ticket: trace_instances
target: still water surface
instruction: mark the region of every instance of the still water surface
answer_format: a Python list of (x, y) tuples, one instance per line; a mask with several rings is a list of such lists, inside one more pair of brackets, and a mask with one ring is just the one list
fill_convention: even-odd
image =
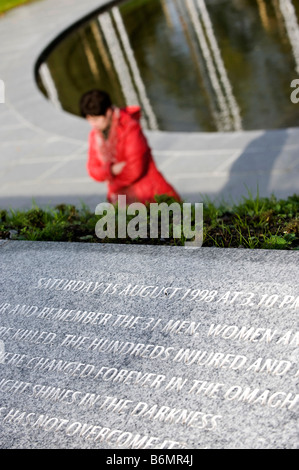
[(99, 88), (108, 91), (116, 105), (140, 104), (143, 110), (143, 124), (145, 128), (169, 131), (229, 131), (233, 130), (272, 129), (299, 126), (299, 106), (290, 101), (291, 81), (299, 77), (299, 2), (287, 0), (127, 0), (88, 21), (69, 34), (50, 52), (39, 69), (38, 86), (54, 104), (73, 114), (79, 114), (78, 104), (81, 94), (90, 89)]

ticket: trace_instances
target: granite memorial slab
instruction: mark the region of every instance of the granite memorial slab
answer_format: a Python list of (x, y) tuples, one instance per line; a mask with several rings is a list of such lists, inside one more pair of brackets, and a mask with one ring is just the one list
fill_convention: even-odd
[(86, 449), (294, 449), (298, 447), (298, 366), (299, 252), (286, 251), (204, 248), (194, 250), (179, 247), (8, 241), (0, 246), (0, 448)]

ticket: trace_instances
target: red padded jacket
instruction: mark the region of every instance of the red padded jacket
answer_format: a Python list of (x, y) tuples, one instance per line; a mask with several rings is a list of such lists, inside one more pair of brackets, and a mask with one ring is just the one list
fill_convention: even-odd
[[(114, 108), (109, 135), (107, 140), (105, 140), (102, 133), (94, 129), (90, 132), (89, 139), (89, 148), (87, 165), (87, 169), (90, 176), (97, 181), (108, 181), (108, 189), (107, 200), (113, 203), (117, 202), (118, 195), (126, 195), (126, 200), (127, 204), (134, 202), (155, 202), (154, 196), (164, 194), (174, 197), (177, 201), (181, 200), (179, 195), (158, 170), (152, 157), (151, 150), (139, 124), (140, 114), (140, 107), (134, 106), (121, 109)], [(115, 163), (124, 161), (127, 163), (119, 175), (113, 175), (111, 172), (111, 165)]]

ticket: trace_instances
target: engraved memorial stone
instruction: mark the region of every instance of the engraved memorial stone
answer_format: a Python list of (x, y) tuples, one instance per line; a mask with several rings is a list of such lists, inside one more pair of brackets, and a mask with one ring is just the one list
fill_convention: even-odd
[(53, 243), (9, 241), (0, 245), (0, 448), (165, 449), (278, 448), (293, 449), (298, 447), (297, 420), (298, 398), (298, 365), (299, 253), (287, 251), (251, 250), (204, 248), (195, 250), (173, 247)]

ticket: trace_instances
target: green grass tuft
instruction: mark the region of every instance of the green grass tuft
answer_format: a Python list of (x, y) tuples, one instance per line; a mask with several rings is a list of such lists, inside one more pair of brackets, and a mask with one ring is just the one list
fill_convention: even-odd
[(6, 13), (8, 11), (18, 6), (19, 6), (23, 5), (27, 3), (31, 3), (34, 1), (38, 1), (36, 0), (0, 0), (0, 14)]

